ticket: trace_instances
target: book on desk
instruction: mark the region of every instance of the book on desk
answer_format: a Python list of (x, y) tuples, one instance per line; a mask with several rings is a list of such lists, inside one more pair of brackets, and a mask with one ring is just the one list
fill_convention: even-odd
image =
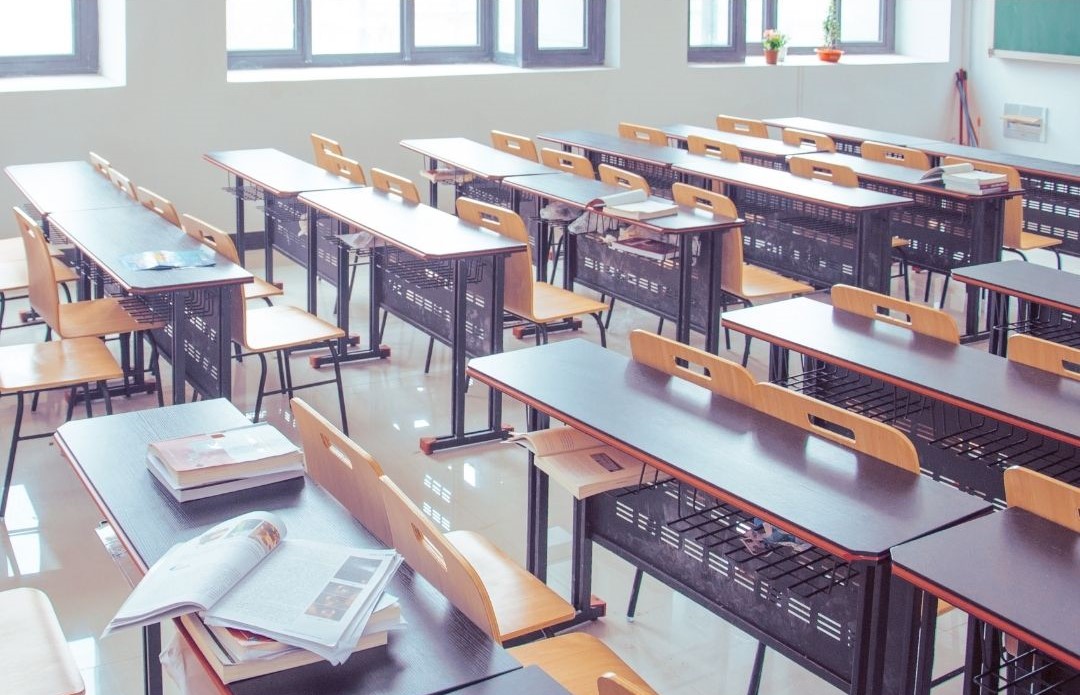
[(935, 167), (927, 171), (920, 177), (919, 181), (924, 183), (928, 182), (941, 181), (946, 190), (975, 195), (1005, 192), (1010, 188), (1006, 174), (977, 170), (972, 163), (958, 163)]
[(588, 203), (588, 207), (595, 208), (602, 208), (609, 214), (624, 218), (638, 220), (645, 220), (674, 215), (678, 212), (678, 206), (668, 201), (652, 198), (644, 190), (634, 189), (594, 199)]

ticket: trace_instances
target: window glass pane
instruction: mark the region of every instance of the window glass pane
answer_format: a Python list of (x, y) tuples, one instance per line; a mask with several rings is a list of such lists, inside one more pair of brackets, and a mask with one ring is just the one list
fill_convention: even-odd
[(73, 55), (74, 51), (72, 5), (71, 0), (0, 0), (0, 56)]
[(400, 3), (396, 0), (311, 0), (311, 46), (313, 55), (397, 53), (401, 50), (401, 28)]
[(840, 7), (841, 37), (841, 42), (880, 42), (881, 0), (844, 0)]
[(586, 25), (585, 14), (585, 0), (544, 0), (538, 3), (538, 45), (540, 49), (586, 48), (585, 29)]
[(689, 11), (689, 45), (693, 47), (731, 46), (730, 29), (730, 0), (690, 0)]
[(763, 0), (747, 0), (746, 7), (746, 20), (747, 24), (746, 45), (749, 47), (760, 43), (762, 37), (765, 29), (763, 15), (764, 11)]
[(799, 47), (818, 47), (823, 45), (823, 31), (822, 27), (828, 8), (829, 0), (778, 0), (778, 30), (789, 36), (789, 45)]
[(479, 45), (478, 24), (478, 0), (413, 0), (415, 14), (414, 43), (418, 47), (474, 46)]
[(501, 53), (516, 53), (516, 0), (499, 0), (497, 8), (497, 51)]
[(262, 50), (286, 50), (294, 48), (294, 9), (293, 0), (226, 0), (226, 42), (228, 51)]

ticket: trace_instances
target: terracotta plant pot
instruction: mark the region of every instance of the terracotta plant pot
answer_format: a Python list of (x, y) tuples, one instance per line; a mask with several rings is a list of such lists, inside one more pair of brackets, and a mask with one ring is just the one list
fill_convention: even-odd
[(833, 63), (837, 63), (844, 52), (840, 49), (830, 48), (816, 48), (815, 51), (821, 61)]
[(778, 64), (779, 50), (767, 50), (767, 49), (763, 51), (766, 64), (770, 65), (774, 65)]

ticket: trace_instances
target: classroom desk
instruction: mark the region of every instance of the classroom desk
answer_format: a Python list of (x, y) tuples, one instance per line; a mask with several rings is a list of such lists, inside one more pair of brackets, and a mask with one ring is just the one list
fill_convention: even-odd
[[(590, 594), (591, 540), (609, 549), (840, 688), (855, 692), (878, 692), (884, 667), (887, 692), (892, 692), (909, 654), (903, 627), (886, 631), (886, 611), (899, 610), (905, 600), (889, 587), (889, 548), (986, 512), (990, 505), (818, 437), (580, 339), (473, 360), (468, 370), (476, 379), (525, 403), (530, 409), (530, 428), (545, 427), (552, 417), (637, 457), (674, 477), (574, 501), (573, 604), (587, 611)], [(547, 476), (530, 467), (528, 568), (542, 577), (546, 563)], [(743, 548), (740, 538), (756, 516), (814, 545), (799, 554), (782, 551), (754, 556)]]
[[(631, 222), (646, 229), (679, 236), (679, 259), (661, 261), (613, 249), (606, 244), (598, 234), (569, 234), (564, 285), (569, 290), (577, 283), (621, 300), (675, 322), (677, 341), (689, 343), (691, 328), (705, 333), (707, 351), (718, 352), (720, 336), (719, 318), (722, 301), (720, 273), (721, 237), (726, 230), (739, 227), (744, 220), (718, 217), (699, 210), (681, 207), (676, 215)], [(503, 181), (506, 186), (538, 199), (541, 206), (547, 201), (555, 201), (614, 220), (627, 220), (588, 206), (595, 199), (623, 191), (618, 187), (562, 172), (533, 176), (509, 177)], [(547, 257), (546, 230), (541, 230), (540, 258)], [(687, 263), (680, 259), (694, 258), (694, 239), (700, 240), (700, 250), (695, 262)]]
[(462, 689), (453, 691), (455, 695), (507, 695), (511, 693), (515, 695), (570, 695), (569, 691), (553, 679), (537, 666), (533, 665), (507, 672)]
[[(770, 380), (898, 427), (907, 433), (919, 451), (923, 472), (1004, 505), (1003, 468), (1021, 464), (1077, 486), (1080, 479), (1080, 383), (1012, 362), (976, 349), (921, 335), (907, 329), (866, 318), (809, 299), (799, 298), (726, 313), (721, 323), (726, 327), (770, 343)], [(788, 349), (822, 363), (794, 376), (788, 372)]]
[[(250, 424), (248, 420), (226, 400), (215, 400), (70, 422), (59, 428), (54, 439), (140, 571), (144, 572), (175, 544), (188, 539), (225, 520), (254, 510), (269, 510), (284, 520), (290, 536), (361, 547), (378, 547), (378, 542), (323, 489), (306, 479), (296, 479), (231, 494), (181, 504), (159, 486), (146, 469), (145, 454), (149, 442)], [(518, 663), (428, 583), (403, 564), (388, 589), (399, 600), (408, 627), (391, 635), (388, 646), (357, 653), (338, 668), (325, 662), (220, 687), (221, 693), (272, 695), (279, 693), (396, 693), (416, 695), (447, 692), (521, 667)], [(156, 626), (146, 634), (148, 693), (160, 693), (160, 667), (157, 663), (159, 633)]]
[(5, 172), (20, 192), (44, 219), (54, 212), (73, 210), (90, 210), (107, 208), (137, 206), (137, 202), (122, 192), (86, 161), (64, 161), (60, 162), (5, 166)]
[(378, 336), (378, 314), (379, 306), (450, 347), (453, 352), (451, 434), (421, 439), (420, 448), (426, 453), (452, 447), (506, 438), (501, 422), (501, 404), (498, 394), (489, 393), (488, 428), (473, 432), (465, 432), (465, 365), (468, 358), (502, 351), (504, 259), (508, 254), (527, 250), (525, 245), (465, 222), (433, 207), (408, 203), (398, 197), (370, 188), (305, 193), (298, 198), (302, 203), (346, 226), (371, 233), (381, 242), (372, 248), (369, 327), (373, 346)]
[[(925, 594), (947, 601), (969, 614), (964, 692), (1005, 692), (1008, 685), (1019, 689), (1007, 692), (1074, 693), (1080, 686), (1080, 543), (1080, 534), (1016, 507), (895, 547), (892, 554), (894, 574), (917, 587), (924, 605), (937, 603), (925, 600)], [(920, 660), (916, 693), (928, 693), (932, 663), (933, 621), (927, 626), (930, 639), (919, 643), (927, 650)], [(1021, 655), (1003, 653), (1002, 632), (1017, 638), (1026, 645), (1020, 653), (1031, 652), (1008, 667), (1000, 663)]]
[(559, 144), (564, 150), (581, 149), (595, 167), (606, 164), (639, 174), (647, 180), (654, 194), (669, 198), (672, 184), (679, 179), (671, 167), (683, 161), (688, 155), (685, 151), (672, 147), (653, 145), (615, 135), (582, 130), (564, 130), (540, 133), (536, 138)]
[[(966, 285), (988, 290), (988, 324), (990, 328), (990, 352), (1002, 356), (1007, 354), (1008, 332), (1012, 330), (1076, 347), (1080, 346), (1080, 274), (1016, 260), (965, 267), (954, 272), (954, 277)], [(1020, 301), (1018, 322), (1009, 322), (1009, 304), (1012, 296)]]
[(203, 397), (231, 397), (231, 340), (232, 302), (238, 301), (239, 285), (253, 281), (250, 273), (219, 255), (215, 255), (215, 266), (162, 270), (139, 270), (129, 267), (126, 257), (143, 252), (165, 250), (188, 251), (203, 249), (202, 244), (142, 205), (91, 210), (57, 212), (50, 215), (51, 225), (77, 248), (77, 270), (81, 276), (80, 296), (87, 296), (90, 284), (103, 285), (108, 293), (124, 296), (129, 312), (150, 322), (163, 319), (168, 322), (164, 328), (153, 332), (153, 339), (171, 363), (173, 403), (183, 403), (186, 397), (186, 384), (191, 383)]
[(803, 117), (763, 118), (766, 125), (777, 128), (794, 128), (828, 135), (834, 140), (838, 152), (860, 156), (862, 142), (869, 140), (888, 144), (908, 146), (913, 142), (923, 138), (892, 132), (872, 129)]
[(732, 144), (739, 148), (742, 162), (787, 171), (787, 157), (815, 151), (807, 148), (789, 145), (781, 141), (768, 138), (762, 138), (686, 124), (672, 124), (658, 127), (681, 148), (686, 149), (689, 136), (695, 135)]
[(845, 188), (794, 176), (788, 173), (743, 163), (687, 154), (673, 169), (685, 178), (721, 184), (747, 222), (743, 227), (744, 255), (747, 261), (824, 288), (840, 282), (889, 294), (892, 257), (890, 215), (912, 205), (910, 198), (876, 192)]

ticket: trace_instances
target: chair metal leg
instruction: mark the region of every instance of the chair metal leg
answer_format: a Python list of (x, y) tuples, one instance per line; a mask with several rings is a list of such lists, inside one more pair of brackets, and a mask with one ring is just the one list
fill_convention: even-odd
[(155, 381), (155, 388), (157, 396), (158, 407), (164, 407), (164, 398), (163, 391), (164, 383), (161, 376), (160, 360), (157, 346), (151, 334), (146, 334), (151, 346), (151, 350), (149, 358), (150, 369)]
[(549, 340), (548, 332), (546, 324), (537, 324), (537, 328), (541, 338), (541, 343), (546, 345)]
[(0, 518), (4, 518), (10, 485), (12, 479), (14, 463), (18, 444), (21, 433), (21, 427), (24, 409), (24, 396), (23, 392), (16, 392), (17, 404), (15, 419), (4, 478), (2, 491), (0, 491)]
[(657, 335), (662, 335), (665, 320), (663, 317), (659, 317), (658, 323), (656, 331)]
[(279, 385), (282, 390), (284, 390), (286, 382), (286, 377), (280, 351), (275, 351), (275, 358), (277, 365), (279, 380)]
[(750, 356), (751, 345), (752, 339), (748, 334), (745, 338), (744, 350), (741, 362), (741, 366), (746, 367)]
[(72, 297), (71, 292), (67, 284), (68, 283), (61, 283), (60, 286), (64, 294), (67, 303), (72, 303)]
[(92, 397), (89, 386), (89, 383), (83, 383), (84, 401), (84, 407), (87, 419), (93, 418), (92, 403)]
[(747, 693), (750, 695), (758, 695), (762, 674), (766, 648), (765, 643), (759, 642), (756, 651)]
[(377, 342), (381, 342), (388, 316), (388, 312), (384, 309), (382, 312), (382, 316), (380, 322), (378, 334), (378, 338)]
[(429, 337), (429, 341), (426, 355), (424, 373), (427, 374), (429, 373), (435, 342), (434, 338)]
[(946, 274), (943, 285), (939, 302), (939, 309), (945, 309), (945, 304), (949, 282), (951, 278), (951, 274)]
[(638, 598), (644, 573), (642, 569), (638, 568), (635, 573), (627, 608), (626, 617), (629, 622), (633, 622), (635, 617)]
[(259, 383), (253, 417), (253, 422), (258, 423), (260, 416), (262, 403), (265, 387), (267, 371), (267, 365), (265, 353), (257, 353), (260, 360), (260, 372)]
[(106, 381), (100, 380), (98, 383), (98, 388), (103, 398), (107, 415), (113, 415), (113, 408), (111, 399), (111, 395), (109, 392)]
[(932, 279), (934, 274), (933, 271), (926, 270), (926, 284), (924, 290), (924, 294), (923, 303), (929, 303), (930, 291), (931, 293)]
[(342, 431), (347, 437), (349, 433), (342, 379), (341, 376), (339, 356), (334, 341), (328, 341), (328, 344), (334, 369), (342, 427)]
[(5, 314), (6, 308), (6, 296), (4, 292), (0, 292), (0, 332), (3, 328), (3, 322)]
[[(77, 385), (70, 388), (65, 417), (65, 422), (68, 422), (72, 419), (75, 405), (77, 401), (78, 395)], [(35, 397), (41, 392), (35, 392)]]
[(600, 339), (601, 347), (606, 347), (606, 329), (603, 322), (601, 313), (599, 312), (590, 315), (594, 318), (599, 328), (600, 334)]
[(291, 363), (288, 349), (280, 351), (280, 359), (283, 360), (285, 376), (285, 382), (283, 386), (289, 400), (293, 399), (293, 381), (291, 371)]
[(607, 317), (605, 321), (605, 328), (609, 328), (615, 304), (615, 298), (611, 297), (608, 309)]
[(1062, 257), (1061, 253), (1057, 249), (1053, 249), (1053, 253), (1055, 254), (1056, 260), (1056, 266), (1058, 270), (1062, 270)]
[[(130, 342), (131, 334), (121, 334), (119, 337), (123, 378), (123, 384), (125, 397), (130, 397), (130, 379), (132, 366), (131, 363), (131, 357)], [(140, 332), (135, 335), (137, 340), (142, 338), (142, 333)], [(140, 370), (143, 365), (139, 365)]]

